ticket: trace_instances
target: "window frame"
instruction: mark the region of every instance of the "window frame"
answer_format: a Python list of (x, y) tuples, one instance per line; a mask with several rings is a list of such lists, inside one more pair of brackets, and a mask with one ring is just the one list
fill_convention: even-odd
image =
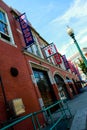
[(37, 37), (34, 35), (33, 34), (34, 42), (30, 47), (30, 49), (27, 48), (27, 51), (32, 54), (34, 54), (34, 55), (39, 57), (42, 58), (43, 58), (43, 57), (40, 46), (38, 42)]
[(1, 20), (0, 19), (0, 23), (2, 23), (6, 25), (7, 25), (7, 30), (8, 34), (7, 34), (0, 30), (0, 40), (2, 40), (12, 45), (15, 45), (14, 38), (13, 40), (13, 35), (11, 29), (11, 28), (7, 14), (2, 8), (0, 8), (0, 12), (1, 12), (5, 15), (6, 23)]

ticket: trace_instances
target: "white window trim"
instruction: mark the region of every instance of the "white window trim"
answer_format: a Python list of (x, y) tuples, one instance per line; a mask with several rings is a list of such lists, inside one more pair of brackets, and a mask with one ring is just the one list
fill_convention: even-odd
[(41, 58), (44, 58), (42, 52), (38, 41), (36, 36), (34, 35), (33, 34), (35, 41), (35, 42), (38, 48), (38, 50), (40, 54)]
[[(7, 21), (8, 29), (8, 34), (9, 32), (8, 38), (9, 36), (11, 41), (9, 41), (5, 39), (0, 37), (0, 39), (10, 44), (11, 45), (15, 45), (14, 38), (13, 40), (13, 35), (11, 29), (10, 23), (6, 12), (1, 8), (0, 9), (5, 15)], [(3, 32), (2, 31), (2, 33), (3, 33)]]

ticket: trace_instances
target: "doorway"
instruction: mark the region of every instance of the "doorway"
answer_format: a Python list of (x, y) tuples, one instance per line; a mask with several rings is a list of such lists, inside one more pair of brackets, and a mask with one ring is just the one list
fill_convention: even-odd
[(70, 99), (70, 96), (68, 92), (67, 91), (66, 85), (62, 77), (57, 74), (55, 74), (54, 78), (58, 87), (59, 93), (60, 100), (61, 99)]
[(70, 90), (74, 97), (74, 95), (76, 95), (75, 91), (73, 87), (73, 85), (71, 81), (67, 76), (66, 78), (67, 82), (70, 88)]
[(57, 101), (54, 91), (51, 84), (48, 76), (47, 71), (43, 71), (38, 69), (33, 68), (33, 71), (37, 84), (42, 98), (45, 106), (46, 107), (52, 104), (56, 101)]

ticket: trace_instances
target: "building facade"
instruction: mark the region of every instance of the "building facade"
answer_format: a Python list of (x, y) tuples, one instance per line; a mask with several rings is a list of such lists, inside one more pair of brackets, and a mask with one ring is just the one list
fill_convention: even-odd
[[(25, 43), (19, 23), (18, 19), (17, 19), (20, 14), (18, 11), (11, 8), (7, 5), (1, 0), (0, 3), (0, 121), (4, 122), (5, 121), (15, 117), (14, 116), (14, 115), (11, 108), (13, 107), (12, 104), (20, 103), (21, 105), (22, 103), (23, 111), (20, 113), (15, 113), (19, 116), (34, 112), (39, 110), (52, 104), (58, 100), (66, 98), (71, 100), (74, 96), (74, 95), (78, 94), (78, 87), (76, 83), (75, 82), (79, 80), (77, 75), (66, 70), (63, 61), (61, 56), (62, 63), (60, 65), (56, 65), (56, 64), (53, 57), (46, 59), (44, 55), (43, 56), (42, 48), (45, 46), (49, 45), (48, 42), (43, 39), (39, 34), (32, 26), (29, 22), (34, 41), (34, 44), (28, 48), (25, 48)], [(28, 128), (32, 130), (31, 121), (30, 123), (24, 122)], [(15, 130), (23, 129), (24, 125), (20, 125), (17, 127), (15, 127)], [(43, 123), (44, 120), (43, 117), (40, 117)], [(15, 106), (17, 107), (18, 104)]]
[[(70, 62), (71, 60), (73, 64), (78, 67), (82, 80), (87, 80), (87, 76), (86, 76), (78, 65), (80, 62), (79, 60), (83, 60), (82, 59), (79, 53), (75, 53), (72, 57), (69, 58)], [(81, 49), (86, 59), (87, 59), (87, 48), (86, 47)]]

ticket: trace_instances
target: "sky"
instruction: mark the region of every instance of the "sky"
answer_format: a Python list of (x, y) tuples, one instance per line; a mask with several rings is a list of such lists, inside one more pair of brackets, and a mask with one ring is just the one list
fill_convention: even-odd
[(73, 29), (74, 31), (75, 37), (81, 49), (82, 48), (87, 47), (87, 0), (23, 0), (3, 0), (6, 4), (16, 9), (22, 13), (24, 13), (25, 11), (28, 20), (29, 20), (32, 25), (43, 38), (50, 44), (50, 43), (54, 43), (56, 46), (58, 50), (62, 55), (65, 54), (68, 59), (70, 57), (78, 51), (73, 41), (67, 33), (67, 25)]

